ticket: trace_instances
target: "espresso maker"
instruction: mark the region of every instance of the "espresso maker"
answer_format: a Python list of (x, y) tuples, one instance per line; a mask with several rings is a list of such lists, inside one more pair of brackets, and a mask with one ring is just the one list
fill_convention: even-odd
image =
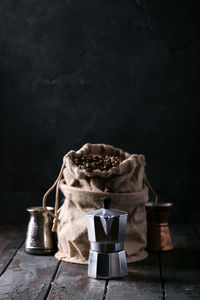
[(122, 211), (110, 208), (111, 203), (111, 199), (107, 197), (101, 199), (102, 205), (101, 209), (97, 210), (87, 213), (87, 222), (88, 236), (90, 243), (90, 249), (88, 271), (88, 276), (94, 278), (107, 279), (123, 277), (128, 275), (128, 272), (126, 258), (126, 254), (124, 250), (124, 242), (125, 238), (127, 217), (127, 213)]

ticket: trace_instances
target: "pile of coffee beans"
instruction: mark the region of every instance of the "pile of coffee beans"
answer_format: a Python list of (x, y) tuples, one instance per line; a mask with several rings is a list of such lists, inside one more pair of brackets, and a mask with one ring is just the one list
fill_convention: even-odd
[(119, 165), (124, 159), (123, 157), (119, 156), (115, 156), (97, 155), (93, 155), (91, 156), (85, 156), (74, 160), (75, 164), (81, 169), (85, 169), (89, 172), (93, 172), (91, 171), (96, 170), (106, 171), (113, 167), (115, 167)]

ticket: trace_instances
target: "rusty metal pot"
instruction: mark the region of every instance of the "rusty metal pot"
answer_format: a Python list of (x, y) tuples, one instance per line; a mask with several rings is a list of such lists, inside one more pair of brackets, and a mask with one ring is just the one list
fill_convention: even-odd
[(168, 222), (171, 209), (174, 205), (171, 203), (159, 203), (156, 205), (150, 202), (146, 204), (147, 220), (147, 246), (148, 250), (153, 251), (168, 251), (174, 249), (174, 245), (171, 236)]

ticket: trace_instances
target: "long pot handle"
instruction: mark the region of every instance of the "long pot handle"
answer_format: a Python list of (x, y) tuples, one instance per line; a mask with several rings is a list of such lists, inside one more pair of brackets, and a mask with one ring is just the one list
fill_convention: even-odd
[(144, 181), (148, 187), (150, 191), (151, 191), (154, 196), (154, 201), (153, 205), (148, 211), (148, 212), (152, 210), (157, 205), (158, 201), (158, 195), (157, 194), (152, 187), (149, 182), (146, 176), (146, 174), (144, 174)]
[[(63, 163), (60, 170), (59, 174), (55, 182), (54, 183), (48, 190), (44, 195), (43, 198), (43, 207), (54, 219), (52, 230), (53, 232), (57, 231), (57, 225), (59, 222), (60, 221), (58, 217), (58, 213), (59, 199), (59, 185), (63, 175), (63, 171), (65, 166), (65, 156), (63, 159)], [(53, 191), (56, 186), (55, 206), (55, 214), (51, 212), (51, 211), (47, 209), (46, 204), (48, 195)]]

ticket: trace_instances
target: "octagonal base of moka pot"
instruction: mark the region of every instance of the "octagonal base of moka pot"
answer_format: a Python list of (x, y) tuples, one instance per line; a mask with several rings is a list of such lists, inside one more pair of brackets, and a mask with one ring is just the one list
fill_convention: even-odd
[(128, 271), (126, 259), (126, 254), (124, 250), (119, 252), (109, 252), (111, 253), (96, 252), (92, 250), (90, 250), (89, 261), (88, 272), (88, 276), (93, 278), (106, 279), (118, 278), (123, 277), (128, 275)]

